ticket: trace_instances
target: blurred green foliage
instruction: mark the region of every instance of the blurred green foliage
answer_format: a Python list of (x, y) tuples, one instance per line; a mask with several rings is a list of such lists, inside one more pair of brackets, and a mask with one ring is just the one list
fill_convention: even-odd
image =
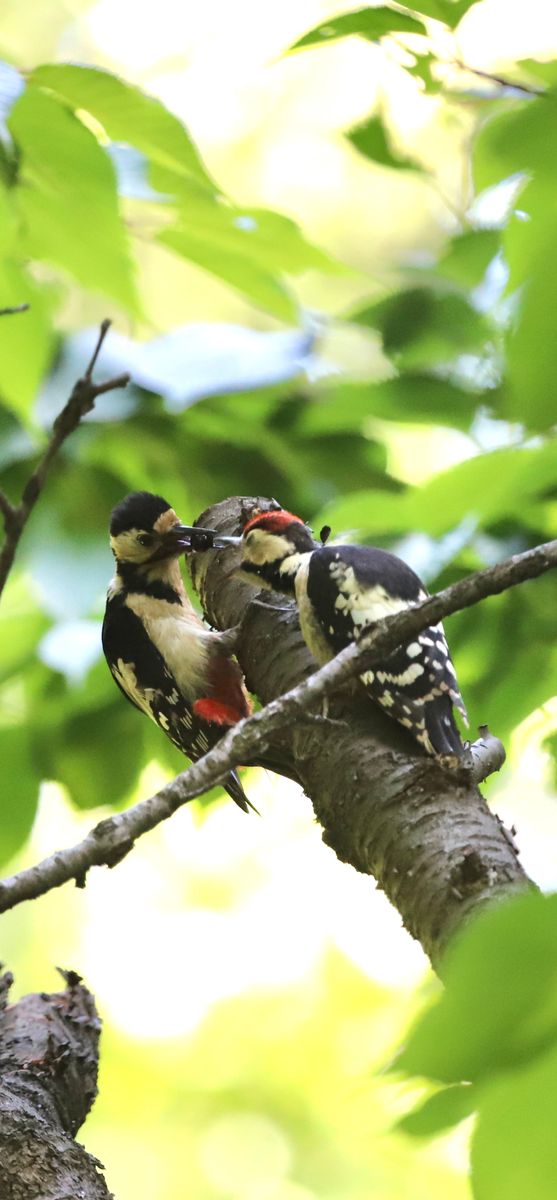
[(413, 1136), (424, 1137), (446, 1129), (478, 1109), (478, 1119), (472, 1142), (472, 1171), (475, 1196), (492, 1200), (518, 1200), (525, 1195), (548, 1200), (553, 1191), (557, 1157), (553, 1134), (557, 1087), (557, 896), (524, 895), (484, 915), (449, 950), (445, 964), (446, 992), (418, 1022), (395, 1066), (398, 1070), (451, 1084), (400, 1123)]
[[(100, 658), (100, 620), (111, 564), (105, 536), (110, 507), (128, 490), (145, 487), (165, 493), (185, 520), (229, 493), (266, 493), (336, 534), (376, 542), (402, 552), (435, 588), (556, 534), (557, 500), (555, 380), (557, 63), (529, 60), (509, 66), (508, 75), (531, 93), (448, 73), (427, 19), (441, 21), (447, 37), (475, 1), (425, 0), (405, 13), (383, 6), (334, 15), (294, 42), (296, 53), (355, 35), (379, 45), (383, 37), (411, 35), (398, 68), (408, 84), (435, 96), (448, 120), (464, 111), (470, 134), (461, 163), (467, 182), (461, 206), (420, 259), (396, 265), (382, 284), (362, 267), (358, 301), (336, 306), (335, 319), (375, 349), (375, 369), (309, 382), (297, 368), (316, 348), (310, 331), (305, 352), (262, 350), (255, 390), (248, 390), (254, 367), (239, 352), (221, 387), (217, 357), (223, 327), (214, 325), (215, 367), (197, 396), (176, 403), (176, 382), (194, 368), (166, 351), (174, 386), (152, 383), (103, 400), (63, 449), (22, 543), (0, 609), (0, 743), (3, 813), (0, 856), (5, 864), (30, 836), (41, 780), (58, 781), (79, 809), (128, 803), (145, 766), (154, 760), (169, 773), (181, 769), (182, 758), (119, 698)], [(161, 264), (193, 263), (242, 295), (254, 328), (273, 331), (275, 321), (303, 325), (297, 279), (312, 273), (332, 284), (350, 275), (335, 246), (317, 246), (288, 215), (233, 201), (212, 177), (184, 123), (161, 102), (102, 68), (46, 63), (24, 74), (7, 62), (0, 71), (0, 307), (30, 302), (28, 313), (0, 318), (0, 485), (15, 500), (47, 440), (47, 427), (88, 357), (73, 333), (106, 312), (143, 339), (151, 334), (149, 289), (167, 286)], [(165, 1054), (115, 1049), (126, 1079), (126, 1103), (113, 1084), (104, 1120), (134, 1145), (133, 1095), (140, 1099), (146, 1078), (152, 1098), (165, 1082), (169, 1142), (183, 1137), (189, 1194), (197, 1196), (352, 1197), (449, 1194), (445, 1177), (396, 1169), (368, 1146), (369, 1075), (357, 1071), (358, 1103), (326, 1107), (338, 1084), (333, 1050), (323, 1053), (341, 1011), (356, 1005), (358, 1020), (381, 1020), (381, 1003), (336, 966), (327, 991), (281, 1041), (272, 999), (248, 1010), (238, 1001), (224, 1033), (217, 1013), (196, 1048), (183, 1054), (184, 1083), (165, 1081)], [(447, 994), (418, 1025), (396, 1067), (447, 1085), (400, 1122), (407, 1134), (431, 1136), (480, 1108), (473, 1146), (473, 1189), (478, 1200), (554, 1196), (557, 998), (554, 902), (531, 896), (485, 918), (451, 956)], [(515, 726), (557, 693), (554, 580), (547, 578), (450, 619), (450, 641), (472, 720), (508, 739)], [(396, 114), (377, 106), (344, 139), (370, 172), (412, 175), (428, 188), (439, 186), (431, 165), (396, 129)], [(405, 426), (459, 436), (462, 461), (444, 461), (443, 453), (407, 478), (393, 461), (392, 447)], [(206, 1138), (209, 1185), (175, 1114), (186, 1100)], [(242, 1163), (254, 1136), (267, 1148), (261, 1172), (279, 1182), (267, 1193)], [(213, 1165), (232, 1139), (237, 1149), (238, 1177), (228, 1188)], [(143, 242), (165, 251), (146, 283)], [(255, 1043), (242, 1044), (246, 1021), (255, 1027)], [(170, 1198), (174, 1184), (163, 1184), (149, 1195)], [(226, 1121), (227, 1107), (248, 1113)], [(289, 1176), (296, 1127), (296, 1169)], [(261, 1063), (257, 1037), (267, 1039)]]

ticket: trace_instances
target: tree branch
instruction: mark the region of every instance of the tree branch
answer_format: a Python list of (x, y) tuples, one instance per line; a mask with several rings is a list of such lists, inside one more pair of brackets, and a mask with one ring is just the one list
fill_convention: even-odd
[(470, 73), (495, 84), (503, 88), (509, 88), (527, 95), (538, 97), (545, 95), (544, 91), (533, 86), (513, 81), (507, 78), (482, 69), (471, 66), (459, 59), (455, 59), (455, 65), (466, 73)]
[(0, 511), (4, 520), (5, 527), (7, 527), (14, 516), (14, 508), (3, 491), (0, 488)]
[(44, 453), (24, 488), (20, 502), (17, 506), (12, 505), (4, 493), (0, 491), (0, 511), (3, 517), (6, 535), (0, 554), (0, 596), (8, 578), (23, 531), (42, 490), (52, 462), (62, 445), (87, 413), (91, 411), (98, 396), (112, 390), (126, 386), (130, 378), (128, 374), (122, 374), (101, 384), (93, 384), (92, 375), (97, 359), (111, 322), (105, 319), (101, 325), (97, 344), (84, 374), (76, 383), (66, 404), (54, 422), (52, 434)]
[[(182, 805), (223, 780), (233, 766), (251, 761), (288, 732), (295, 768), (313, 799), (328, 840), (339, 855), (376, 877), (389, 892), (393, 891), (368, 841), (356, 851), (350, 843), (354, 829), (346, 819), (347, 790), (360, 797), (375, 776), (373, 804), (384, 789), (392, 828), (408, 825), (408, 803), (418, 800), (414, 816), (418, 827), (428, 813), (436, 830), (430, 849), (440, 854), (436, 841), (442, 832), (445, 852), (460, 831), (447, 863), (436, 858), (436, 874), (449, 870), (452, 896), (463, 897), (460, 870), (478, 839), (489, 848), (491, 862), (472, 878), (468, 869), (465, 909), (476, 907), (478, 883), (489, 896), (500, 886), (527, 884), (512, 847), (472, 784), (500, 766), (505, 757), (500, 743), (485, 731), (472, 750), (472, 765), (451, 770), (423, 755), (404, 732), (367, 701), (343, 703), (339, 720), (321, 719), (316, 725), (305, 720), (308, 712), (369, 664), (378, 661), (400, 644), (445, 616), (557, 566), (557, 541), (528, 551), (460, 581), (409, 610), (384, 619), (356, 646), (350, 646), (318, 672), (301, 641), (294, 605), (262, 602), (255, 607), (246, 642), (259, 660), (257, 623), (264, 628), (267, 645), (283, 673), (293, 669), (302, 682), (267, 703), (266, 707), (228, 731), (213, 750), (149, 799), (100, 822), (81, 842), (0, 883), (0, 913), (74, 879), (82, 887), (88, 870), (94, 865), (113, 866), (129, 853), (138, 837), (172, 815)], [(231, 590), (241, 588), (240, 613), (253, 590), (230, 580), (230, 567), (237, 553), (234, 549), (195, 555), (193, 576), (213, 619), (210, 574), (216, 568), (220, 580), (225, 573)], [(403, 904), (399, 904), (407, 923), (433, 955), (446, 936), (447, 928), (425, 931)], [(338, 785), (339, 761), (342, 774), (351, 781), (350, 790), (345, 784), (331, 806), (322, 804), (323, 774)], [(253, 663), (239, 646), (239, 656), (252, 687)], [(266, 680), (260, 676), (256, 690), (265, 702)], [(221, 585), (216, 589), (221, 605), (228, 591)], [(381, 737), (370, 745), (374, 724)], [(269, 648), (269, 622), (275, 631)], [(293, 639), (293, 651), (289, 653), (288, 638)], [(441, 830), (433, 818), (441, 816)], [(366, 762), (372, 775), (361, 769)], [(394, 889), (399, 896), (402, 881)], [(411, 878), (414, 869), (404, 871)]]
[(480, 736), (470, 747), (471, 764), (470, 769), (471, 778), (477, 784), (481, 783), (494, 773), (499, 771), (504, 764), (506, 757), (505, 751), (502, 743), (498, 738), (491, 734), (487, 726), (481, 726), (479, 730)]
[(8, 315), (14, 315), (22, 313), (28, 311), (30, 307), (29, 303), (25, 302), (18, 305), (0, 308), (0, 317)]
[(7, 1004), (12, 977), (7, 973), (0, 978), (0, 1194), (3, 1200), (29, 1200), (33, 1197), (50, 1198), (81, 1197), (85, 1200), (110, 1200), (110, 1193), (98, 1169), (101, 1165), (74, 1138), (96, 1097), (100, 1025), (93, 998), (74, 972), (61, 972), (66, 982), (65, 991), (49, 995), (44, 993), (25, 996), (16, 1003)]

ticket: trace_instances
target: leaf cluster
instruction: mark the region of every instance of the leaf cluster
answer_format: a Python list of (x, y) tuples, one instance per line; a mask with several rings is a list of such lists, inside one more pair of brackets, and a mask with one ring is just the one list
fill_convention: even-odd
[[(385, 97), (343, 137), (345, 152), (378, 181), (386, 176), (425, 190), (443, 212), (433, 251), (396, 263), (381, 281), (364, 272), (359, 301), (337, 306), (336, 319), (377, 351), (381, 366), (370, 379), (348, 374), (308, 379), (301, 368), (315, 367), (319, 340), (299, 316), (298, 279), (308, 272), (342, 278), (336, 248), (318, 248), (288, 216), (233, 201), (210, 175), (184, 124), (161, 103), (104, 69), (47, 63), (24, 75), (7, 62), (0, 71), (0, 308), (30, 303), (29, 311), (0, 319), (0, 487), (17, 500), (45, 442), (46, 429), (88, 360), (88, 333), (60, 334), (99, 303), (140, 331), (145, 346), (115, 334), (100, 367), (132, 370), (137, 383), (124, 395), (106, 396), (65, 446), (23, 541), (0, 611), (0, 753), (4, 764), (0, 856), (6, 862), (24, 842), (33, 823), (40, 781), (54, 779), (82, 808), (127, 804), (149, 762), (172, 774), (184, 765), (178, 753), (119, 697), (99, 655), (103, 592), (112, 567), (105, 532), (110, 509), (126, 491), (146, 487), (167, 495), (185, 521), (228, 494), (272, 494), (319, 527), (398, 550), (435, 588), (554, 535), (557, 506), (554, 380), (555, 363), (557, 64), (514, 63), (507, 79), (478, 77), (442, 56), (430, 34), (437, 21), (449, 37), (475, 0), (423, 0), (420, 4), (361, 8), (332, 18), (298, 39), (291, 51), (320, 54), (320, 46), (356, 36), (399, 54), (398, 68), (415, 88), (416, 103), (429, 94), (469, 135), (454, 153), (463, 192), (446, 200), (439, 175), (407, 139)], [(447, 995), (417, 1029), (399, 1066), (448, 1085), (404, 1123), (409, 1132), (430, 1134), (480, 1106), (474, 1145), (474, 1184), (478, 1198), (553, 1195), (555, 1170), (552, 1132), (555, 1053), (553, 902), (530, 897), (488, 917), (453, 954)], [(557, 692), (553, 580), (548, 577), (451, 618), (448, 636), (474, 726), (485, 721), (501, 738)], [(252, 305), (254, 330), (231, 331), (216, 323), (153, 338), (141, 254), (146, 240), (168, 265), (186, 261), (215, 276)], [(511, 1139), (522, 1144), (521, 1164), (507, 1153)], [(401, 446), (410, 446), (410, 470), (400, 467)], [(165, 288), (162, 266), (155, 286)]]

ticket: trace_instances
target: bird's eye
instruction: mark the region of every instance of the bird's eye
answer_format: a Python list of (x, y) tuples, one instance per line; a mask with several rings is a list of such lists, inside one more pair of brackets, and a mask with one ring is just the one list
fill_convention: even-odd
[(149, 534), (138, 534), (137, 539), (138, 543), (143, 546), (148, 546), (152, 544), (152, 536)]

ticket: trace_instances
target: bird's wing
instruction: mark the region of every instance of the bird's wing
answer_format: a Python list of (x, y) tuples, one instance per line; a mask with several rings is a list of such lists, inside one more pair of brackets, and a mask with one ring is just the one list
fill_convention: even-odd
[(102, 635), (104, 653), (113, 676), (122, 693), (140, 710), (156, 722), (177, 748), (194, 761), (206, 753), (222, 736), (222, 725), (213, 724), (194, 712), (194, 706), (184, 698), (168, 665), (147, 634), (139, 617), (118, 598), (107, 605)]
[[(359, 637), (377, 621), (425, 598), (427, 593), (418, 577), (409, 566), (395, 556), (377, 548), (361, 546), (330, 546), (316, 552), (312, 557), (308, 581), (308, 594), (318, 616), (321, 596), (325, 596), (325, 606), (330, 618), (327, 623), (321, 622), (324, 634), (335, 653)], [(384, 662), (365, 672), (360, 677), (371, 697), (429, 748), (445, 753), (462, 746), (452, 715), (452, 705), (456, 705), (467, 719), (442, 625), (429, 627), (389, 655)]]

